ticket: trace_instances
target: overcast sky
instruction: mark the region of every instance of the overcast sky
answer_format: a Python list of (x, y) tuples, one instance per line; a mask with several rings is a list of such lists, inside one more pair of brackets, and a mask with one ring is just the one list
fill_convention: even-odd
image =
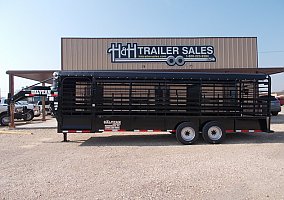
[[(259, 67), (284, 67), (284, 1), (278, 0), (261, 1), (257, 0), (241, 0), (237, 1), (221, 0), (214, 1), (210, 0), (195, 1), (187, 0), (99, 0), (82, 0), (78, 1), (66, 0), (17, 0), (0, 0), (0, 86), (2, 96), (7, 96), (8, 88), (8, 79), (7, 70), (29, 70), (60, 69), (60, 37), (67, 37), (174, 37), (185, 36), (189, 37), (212, 36), (254, 36), (258, 37)], [(284, 74), (272, 76), (272, 91), (284, 91)], [(15, 82), (16, 89), (30, 84), (32, 82), (16, 77)]]

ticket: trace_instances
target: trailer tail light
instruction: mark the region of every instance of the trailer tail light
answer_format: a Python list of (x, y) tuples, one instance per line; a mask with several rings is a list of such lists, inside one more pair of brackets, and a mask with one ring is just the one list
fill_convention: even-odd
[(51, 94), (51, 97), (57, 97), (58, 95), (57, 91), (56, 93)]
[(25, 96), (30, 97), (34, 97), (36, 95), (34, 94), (25, 94)]

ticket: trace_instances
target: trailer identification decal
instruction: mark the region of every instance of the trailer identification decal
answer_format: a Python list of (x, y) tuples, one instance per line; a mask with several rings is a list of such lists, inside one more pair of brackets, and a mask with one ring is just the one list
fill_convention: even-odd
[(114, 121), (106, 120), (104, 121), (105, 129), (106, 130), (120, 130), (121, 122), (122, 121)]
[(216, 62), (216, 58), (214, 55), (214, 47), (205, 45), (193, 46), (141, 46), (136, 43), (127, 43), (125, 46), (121, 43), (111, 43), (111, 47), (106, 52), (111, 54), (111, 62), (114, 63), (137, 62), (166, 62), (170, 66), (174, 66), (175, 64), (181, 66), (185, 64), (185, 62)]
[(51, 94), (51, 90), (31, 90), (31, 94), (40, 95), (50, 95)]

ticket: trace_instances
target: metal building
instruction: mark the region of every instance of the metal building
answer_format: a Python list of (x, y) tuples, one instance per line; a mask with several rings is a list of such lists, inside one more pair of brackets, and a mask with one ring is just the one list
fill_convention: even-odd
[(212, 69), (254, 68), (258, 68), (257, 45), (257, 37), (195, 37), (191, 38), (187, 37), (180, 37), (178, 38), (62, 38), (61, 43), (61, 69), (64, 70), (145, 70), (154, 70), (203, 69)]

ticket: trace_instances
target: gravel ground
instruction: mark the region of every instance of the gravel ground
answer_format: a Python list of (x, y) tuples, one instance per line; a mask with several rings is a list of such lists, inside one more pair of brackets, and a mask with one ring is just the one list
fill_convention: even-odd
[[(34, 129), (16, 130), (10, 134), (0, 134), (0, 199), (284, 199), (284, 112), (277, 116), (272, 118), (272, 128), (276, 133), (264, 134), (229, 134), (225, 142), (219, 145), (208, 145), (201, 140), (195, 145), (185, 146), (178, 143), (173, 135), (161, 133), (157, 135), (129, 133), (121, 134), (75, 134), (69, 136), (70, 142), (62, 143), (62, 135), (56, 133), (56, 129)], [(1, 133), (6, 129), (0, 128)]]

